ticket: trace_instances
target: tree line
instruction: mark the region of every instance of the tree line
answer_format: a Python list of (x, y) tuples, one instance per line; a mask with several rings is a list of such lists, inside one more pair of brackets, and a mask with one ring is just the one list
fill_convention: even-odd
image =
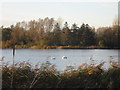
[(91, 27), (87, 24), (78, 25), (74, 23), (71, 27), (69, 26), (68, 22), (65, 22), (62, 28), (60, 21), (54, 20), (54, 18), (48, 18), (47, 16), (47, 18), (35, 20), (33, 20), (26, 22), (27, 21), (18, 22), (14, 25), (12, 25), (9, 27), (7, 27), (1, 26), (0, 29), (2, 33), (2, 48), (11, 48), (15, 45), (19, 48), (29, 48), (33, 46), (35, 46), (39, 48), (44, 48), (48, 46), (78, 46), (83, 47), (96, 46), (102, 48), (118, 48), (119, 44), (118, 40), (119, 36), (118, 29), (119, 27), (117, 23), (113, 24), (113, 26), (109, 27), (101, 27), (96, 30), (94, 29), (96, 28)]

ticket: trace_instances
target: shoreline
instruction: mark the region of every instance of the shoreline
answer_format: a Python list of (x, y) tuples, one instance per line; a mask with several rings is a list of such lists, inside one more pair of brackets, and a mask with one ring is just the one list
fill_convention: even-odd
[[(65, 49), (74, 49), (72, 50), (79, 49), (112, 49), (119, 50), (120, 48), (14, 48), (17, 49), (45, 49), (45, 50), (49, 49), (47, 50), (52, 49), (62, 49), (60, 50)], [(1, 49), (14, 49), (12, 48), (0, 48)]]
[[(45, 46), (41, 47), (36, 45), (29, 46), (23, 45), (15, 45), (15, 47), (14, 45), (15, 49), (120, 49), (119, 47), (107, 47), (101, 46), (103, 47), (99, 46)], [(2, 46), (4, 47), (0, 47), (0, 49), (12, 49), (12, 47), (8, 47), (10, 48), (6, 47)]]

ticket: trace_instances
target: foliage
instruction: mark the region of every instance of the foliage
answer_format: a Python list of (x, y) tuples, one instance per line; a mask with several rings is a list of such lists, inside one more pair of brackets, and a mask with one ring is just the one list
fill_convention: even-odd
[(118, 40), (119, 32), (118, 34), (119, 29), (118, 25), (114, 24), (113, 26), (109, 27), (103, 27), (99, 28), (96, 30), (88, 25), (83, 23), (79, 28), (78, 25), (74, 23), (71, 27), (71, 28), (69, 27), (68, 22), (65, 22), (64, 26), (62, 27), (60, 23), (56, 21), (52, 18), (48, 18), (48, 17), (44, 19), (32, 20), (28, 22), (22, 21), (24, 22), (17, 22), (16, 25), (11, 25), (10, 27), (6, 28), (5, 28), (2, 26), (0, 30), (2, 31), (2, 48), (11, 48), (14, 46), (12, 45), (17, 45), (18, 48), (35, 48), (33, 47), (40, 48), (45, 48), (48, 46), (79, 46), (84, 47), (97, 46), (100, 48), (105, 48), (103, 47), (110, 48), (118, 48), (119, 43)]
[[(82, 64), (77, 68), (79, 69), (69, 70), (67, 72), (67, 68), (64, 72), (57, 71), (57, 68), (56, 70), (55, 65), (50, 65), (42, 64), (41, 66), (37, 65), (36, 66), (35, 68), (27, 62), (18, 62), (20, 63), (16, 63), (14, 69), (13, 86), (13, 88), (106, 88), (110, 89), (115, 88), (120, 88), (120, 67), (119, 63), (112, 63), (112, 67), (107, 70), (102, 69), (102, 67), (104, 64), (104, 62), (99, 64), (100, 65), (92, 65)], [(12, 66), (11, 66), (7, 64), (3, 64), (2, 75), (2, 84), (3, 88), (10, 88), (11, 77), (12, 71)]]

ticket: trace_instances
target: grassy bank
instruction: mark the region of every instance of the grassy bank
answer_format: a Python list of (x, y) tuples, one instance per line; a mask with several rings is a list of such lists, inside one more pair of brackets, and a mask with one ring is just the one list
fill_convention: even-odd
[(5, 88), (10, 88), (11, 82), (12, 72), (14, 72), (13, 75), (13, 88), (109, 88), (107, 89), (114, 88), (120, 88), (120, 66), (119, 64), (114, 62), (115, 63), (111, 64), (111, 68), (110, 68), (107, 70), (102, 69), (102, 67), (104, 63), (100, 63), (99, 65), (95, 66), (96, 65), (91, 65), (83, 64), (81, 65), (75, 70), (71, 68), (67, 68), (62, 72), (56, 70), (55, 65), (47, 65), (37, 66), (33, 69), (31, 65), (30, 64), (25, 62), (20, 62), (22, 63), (16, 63), (13, 70), (12, 68), (13, 67), (6, 64), (3, 65), (2, 74), (2, 87)]
[[(47, 45), (42, 46), (32, 45), (33, 46), (25, 45), (16, 45), (15, 48), (21, 49), (22, 48), (26, 48), (39, 49), (120, 49), (117, 47), (110, 47), (112, 48), (108, 47), (92, 46), (45, 46)], [(13, 48), (12, 47), (8, 47), (2, 46), (3, 49), (9, 48)]]

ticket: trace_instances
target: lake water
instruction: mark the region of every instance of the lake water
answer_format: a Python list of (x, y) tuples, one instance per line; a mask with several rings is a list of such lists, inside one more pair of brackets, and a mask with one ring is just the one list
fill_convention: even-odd
[[(29, 59), (29, 62), (33, 65), (40, 63), (41, 64), (46, 62), (47, 61), (52, 62), (50, 63), (55, 64), (57, 69), (60, 70), (64, 70), (67, 65), (75, 65), (76, 67), (80, 65), (81, 64), (85, 63), (89, 64), (93, 63), (98, 64), (104, 61), (107, 63), (104, 64), (104, 68), (108, 68), (109, 66), (109, 62), (111, 58), (110, 58), (112, 55), (112, 60), (114, 61), (118, 61), (118, 50), (110, 49), (16, 49), (15, 56), (15, 62), (24, 61), (28, 61)], [(6, 57), (4, 58), (4, 62), (9, 62), (11, 65), (12, 61), (12, 49), (2, 49), (2, 56)], [(68, 58), (66, 59), (62, 59), (63, 56), (65, 56)], [(90, 57), (93, 58), (91, 59), (95, 61), (92, 61), (90, 59)], [(54, 56), (54, 60), (53, 58)]]

